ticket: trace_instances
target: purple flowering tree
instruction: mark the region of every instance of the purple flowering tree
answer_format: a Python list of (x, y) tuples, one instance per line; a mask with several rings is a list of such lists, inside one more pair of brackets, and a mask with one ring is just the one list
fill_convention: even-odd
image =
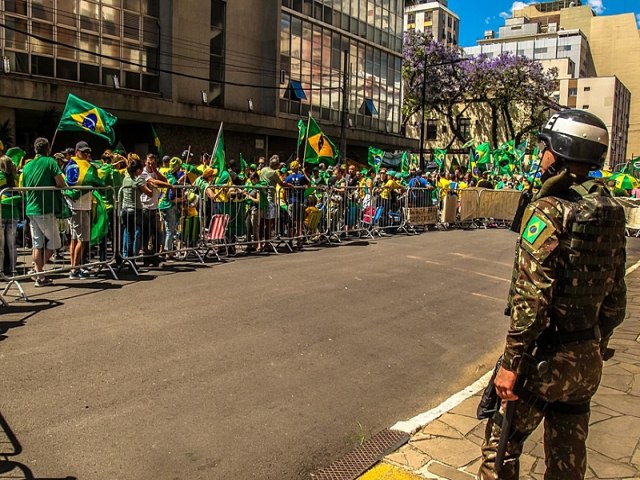
[[(421, 111), (424, 105), (425, 112), (445, 118), (452, 134), (448, 148), (457, 140), (463, 143), (467, 141), (458, 127), (458, 120), (473, 112), (478, 121), (478, 130), (490, 140), (494, 147), (503, 141), (515, 139), (517, 145), (526, 134), (541, 127), (546, 117), (546, 111), (557, 106), (551, 97), (556, 89), (557, 70), (553, 69), (545, 72), (539, 62), (522, 56), (503, 54), (494, 58), (483, 56), (465, 58), (460, 49), (446, 47), (421, 33), (409, 32), (405, 37), (403, 73), (405, 82), (405, 99), (403, 107), (403, 121), (405, 125)], [(422, 95), (422, 82), (426, 82), (424, 99)]]

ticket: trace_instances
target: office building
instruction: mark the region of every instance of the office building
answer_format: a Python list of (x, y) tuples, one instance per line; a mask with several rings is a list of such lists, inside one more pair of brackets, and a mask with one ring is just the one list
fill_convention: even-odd
[[(152, 141), (150, 123), (154, 124), (166, 152), (176, 154), (190, 145), (195, 152), (211, 151), (216, 128), (224, 121), (228, 158), (236, 158), (240, 152), (247, 158), (276, 153), (286, 157), (295, 151), (298, 120), (311, 112), (334, 142), (339, 145), (345, 51), (348, 56), (348, 154), (365, 163), (367, 146), (377, 145), (388, 150), (411, 148), (416, 143), (400, 136), (403, 5), (401, 1), (230, 0), (0, 0), (0, 53), (4, 63), (0, 76), (0, 122), (8, 121), (19, 145), (27, 146), (37, 134), (51, 137), (68, 93), (72, 93), (119, 116), (116, 133), (126, 148), (145, 153)], [(59, 134), (60, 142), (69, 143), (74, 134)], [(100, 148), (107, 147), (97, 137), (90, 140)]]
[(460, 18), (454, 12), (449, 9), (447, 0), (407, 0), (404, 18), (405, 26), (405, 30), (410, 31), (424, 32), (435, 40), (448, 46), (458, 47)]
[[(498, 35), (491, 31), (486, 32), (484, 39), (478, 41), (478, 46), (465, 48), (465, 55), (483, 54), (493, 56), (506, 52), (529, 57), (540, 61), (548, 68), (554, 66), (558, 68), (560, 84), (557, 100), (562, 105), (593, 110), (596, 96), (592, 94), (588, 100), (580, 94), (569, 95), (569, 91), (580, 90), (580, 86), (597, 90), (599, 99), (607, 99), (610, 104), (600, 106), (596, 114), (601, 115), (612, 131), (611, 165), (621, 163), (623, 159), (640, 154), (640, 58), (637, 54), (640, 50), (640, 34), (633, 14), (597, 16), (590, 7), (579, 0), (559, 0), (532, 4), (513, 11), (513, 17), (505, 20), (505, 26), (500, 28)], [(630, 108), (624, 106), (628, 97), (625, 92), (630, 93)], [(570, 79), (566, 75), (572, 70)]]

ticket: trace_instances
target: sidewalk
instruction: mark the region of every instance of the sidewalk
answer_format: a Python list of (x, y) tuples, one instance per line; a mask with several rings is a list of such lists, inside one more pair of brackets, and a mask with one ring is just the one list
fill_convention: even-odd
[[(640, 271), (627, 275), (628, 299), (626, 320), (615, 332), (609, 346), (615, 349), (615, 356), (605, 364), (601, 385), (592, 402), (591, 424), (588, 440), (588, 467), (586, 479), (640, 479)], [(432, 479), (465, 480), (474, 479), (480, 462), (480, 446), (484, 435), (485, 421), (479, 422), (475, 417), (480, 394), (479, 392), (411, 435), (410, 441), (398, 450), (387, 456), (377, 465), (362, 476), (360, 480), (406, 480), (428, 478)], [(525, 443), (525, 452), (521, 458), (521, 479), (543, 479), (545, 467), (541, 425)]]

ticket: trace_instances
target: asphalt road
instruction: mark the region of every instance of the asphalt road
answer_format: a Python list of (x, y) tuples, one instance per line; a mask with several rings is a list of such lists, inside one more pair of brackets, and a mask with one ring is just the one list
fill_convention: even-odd
[[(311, 471), (330, 464), (371, 434), (429, 409), (487, 372), (501, 347), (507, 324), (503, 312), (510, 276), (515, 235), (504, 230), (438, 232), (366, 242), (277, 256), (246, 258), (200, 268), (178, 265), (131, 280), (92, 282), (57, 281), (58, 286), (48, 292), (28, 287), (31, 303), (14, 303), (2, 313), (0, 413), (22, 447), (21, 454), (8, 457), (38, 478), (119, 479), (306, 479)], [(638, 239), (631, 239), (628, 248), (630, 264), (640, 258)], [(0, 438), (2, 453), (13, 451), (7, 439)]]

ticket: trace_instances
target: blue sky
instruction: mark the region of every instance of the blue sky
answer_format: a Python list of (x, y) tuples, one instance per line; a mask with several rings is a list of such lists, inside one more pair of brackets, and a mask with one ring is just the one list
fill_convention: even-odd
[[(476, 40), (482, 38), (485, 30), (493, 29), (497, 32), (498, 28), (504, 25), (504, 17), (510, 17), (513, 6), (534, 3), (538, 3), (531, 0), (518, 1), (508, 0), (496, 0), (480, 2), (473, 0), (449, 0), (448, 4), (450, 9), (460, 17), (460, 35), (459, 44), (464, 47), (476, 45)], [(623, 13), (634, 13), (640, 26), (640, 0), (583, 0), (583, 4), (588, 2), (598, 15), (607, 15)]]

